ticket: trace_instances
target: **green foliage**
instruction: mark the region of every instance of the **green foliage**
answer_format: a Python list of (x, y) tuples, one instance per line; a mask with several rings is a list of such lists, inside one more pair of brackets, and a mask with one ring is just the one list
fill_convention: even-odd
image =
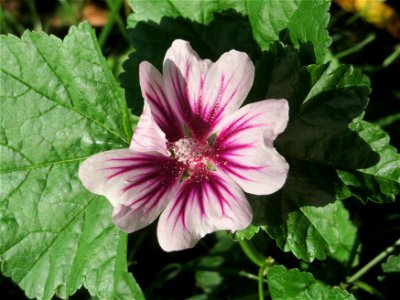
[(27, 296), (42, 299), (50, 299), (55, 295), (65, 299), (83, 285), (93, 294), (102, 299), (113, 299), (122, 291), (132, 298), (144, 298), (133, 277), (127, 274), (126, 254), (127, 236), (116, 228), (111, 221), (111, 206), (105, 199), (91, 194), (81, 185), (77, 174), (79, 163), (88, 156), (108, 149), (127, 147), (132, 130), (126, 105), (122, 93), (106, 64), (98, 45), (93, 31), (88, 24), (82, 24), (78, 27), (73, 27), (64, 41), (42, 33), (25, 32), (21, 39), (11, 36), (1, 36), (1, 136), (1, 200), (0, 204), (1, 226), (0, 260), (2, 273), (12, 278), (25, 292)]
[(322, 282), (315, 279), (311, 273), (301, 271), (297, 269), (293, 269), (287, 270), (284, 266), (276, 265), (271, 267), (267, 277), (268, 285), (272, 300), (305, 300), (307, 299), (312, 300), (316, 299), (337, 300), (346, 300), (355, 299), (351, 294), (337, 287), (332, 288)]
[(329, 19), (328, 10), (330, 6), (330, 1), (323, 0), (305, 1), (298, 0), (284, 1), (270, 1), (257, 0), (246, 2), (250, 22), (252, 26), (254, 36), (262, 50), (268, 50), (275, 41), (283, 38), (289, 40), (297, 47), (304, 43), (311, 42), (314, 47), (316, 58), (319, 63), (323, 61), (326, 54), (326, 50), (330, 44), (331, 40), (326, 29)]
[(136, 0), (128, 0), (128, 2), (134, 11), (134, 13), (130, 15), (128, 21), (130, 24), (134, 24), (140, 21), (148, 21), (150, 20), (157, 23), (160, 23), (163, 17), (183, 17), (202, 24), (209, 24), (214, 18), (214, 14), (226, 10), (232, 9), (241, 13), (245, 13), (245, 1), (241, 0), (199, 0), (191, 1), (190, 6), (186, 1), (173, 0), (159, 1), (158, 3)]
[(234, 239), (238, 241), (243, 240), (245, 239), (250, 240), (254, 237), (255, 233), (256, 235), (262, 227), (263, 226), (256, 226), (252, 224), (250, 224), (246, 229), (235, 232), (234, 237)]
[(400, 255), (390, 255), (386, 262), (382, 264), (382, 268), (384, 273), (400, 273)]
[[(111, 221), (111, 207), (105, 199), (91, 194), (83, 188), (77, 176), (80, 162), (94, 153), (128, 147), (138, 117), (129, 113), (128, 106), (139, 116), (143, 102), (139, 84), (138, 65), (146, 59), (161, 70), (164, 55), (174, 39), (188, 40), (201, 57), (216, 60), (221, 54), (232, 49), (246, 52), (256, 65), (255, 81), (246, 103), (273, 98), (286, 98), (290, 103), (290, 118), (288, 126), (275, 142), (276, 149), (289, 161), (290, 170), (284, 187), (271, 196), (247, 196), (254, 210), (253, 224), (231, 236), (221, 231), (198, 247), (183, 254), (168, 254), (167, 266), (154, 276), (157, 280), (147, 291), (152, 298), (155, 289), (190, 270), (194, 272), (192, 299), (215, 299), (230, 291), (239, 299), (252, 299), (257, 285), (263, 278), (248, 272), (244, 254), (236, 241), (251, 240), (260, 250), (260, 265), (264, 263), (263, 253), (293, 261), (293, 256), (281, 252), (290, 252), (320, 279), (329, 264), (336, 263), (337, 269), (347, 272), (358, 263), (357, 250), (359, 246), (356, 227), (341, 200), (352, 201), (356, 198), (364, 202), (394, 202), (400, 191), (400, 155), (389, 143), (389, 136), (382, 129), (361, 119), (368, 102), (370, 80), (358, 70), (349, 65), (325, 63), (330, 40), (326, 27), (329, 20), (330, 1), (195, 0), (190, 2), (177, 0), (159, 1), (128, 0), (133, 12), (128, 19), (128, 36), (134, 51), (124, 65), (125, 72), (120, 77), (123, 90), (118, 86), (102, 55), (93, 31), (88, 24), (73, 27), (63, 41), (43, 33), (25, 32), (20, 39), (13, 36), (1, 36), (0, 139), (1, 154), (0, 249), (1, 272), (19, 285), (28, 297), (42, 299), (67, 298), (83, 285), (93, 295), (101, 299), (144, 299), (143, 294), (134, 277), (127, 270), (127, 235), (115, 228)], [(315, 279), (311, 273), (275, 265), (268, 270), (267, 281), (272, 299), (354, 299), (353, 295)], [(386, 279), (393, 273), (399, 273), (399, 255), (394, 255), (381, 265)], [(153, 264), (163, 263), (166, 255), (150, 250), (148, 255), (146, 243), (146, 255)], [(340, 274), (335, 277), (336, 282), (343, 281), (348, 274)], [(320, 264), (310, 264), (314, 259), (329, 260)], [(242, 280), (248, 280), (254, 284), (242, 286)], [(169, 263), (179, 255), (179, 263)]]
[[(251, 202), (255, 213), (254, 224), (266, 226), (266, 231), (276, 240), (279, 247), (286, 251), (291, 251), (297, 257), (310, 262), (315, 258), (325, 259), (327, 255), (333, 255), (342, 246), (344, 237), (339, 237), (339, 233), (352, 231), (352, 225), (341, 211), (345, 209), (334, 201), (346, 194), (340, 181), (335, 173), (336, 168), (355, 168), (372, 165), (378, 161), (377, 156), (366, 142), (348, 128), (350, 122), (362, 113), (368, 101), (369, 87), (368, 78), (350, 66), (335, 67), (330, 64), (315, 65), (312, 53), (306, 44), (298, 49), (275, 45), (270, 52), (265, 52), (256, 66), (256, 80), (249, 99), (287, 98), (290, 105), (290, 118), (287, 130), (275, 141), (276, 148), (289, 160), (290, 166), (288, 178), (283, 188), (273, 195), (264, 197), (253, 197)], [(349, 227), (339, 231), (339, 224)]]
[(400, 156), (394, 147), (389, 144), (390, 140), (389, 136), (380, 128), (364, 121), (357, 120), (350, 124), (351, 129), (359, 134), (379, 155), (379, 162), (371, 167), (355, 170), (339, 170), (338, 175), (353, 196), (364, 202), (370, 201), (374, 201), (379, 203), (384, 202), (394, 202), (396, 197), (400, 192)]

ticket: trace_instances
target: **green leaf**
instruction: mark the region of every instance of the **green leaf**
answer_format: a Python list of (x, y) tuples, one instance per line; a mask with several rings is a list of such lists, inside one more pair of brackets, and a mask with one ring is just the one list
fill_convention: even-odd
[(344, 265), (346, 269), (357, 266), (359, 262), (358, 252), (359, 244), (357, 233), (357, 228), (349, 219), (349, 211), (345, 208), (341, 202), (339, 202), (341, 207), (337, 212), (337, 216), (339, 221), (337, 225), (338, 225), (338, 230), (340, 234), (340, 238), (339, 243), (336, 247), (336, 251), (329, 256)]
[(329, 13), (330, 1), (322, 0), (315, 0), (311, 1), (297, 0), (273, 1), (254, 0), (252, 1), (247, 1), (247, 9), (253, 32), (255, 38), (263, 50), (269, 50), (272, 43), (281, 39), (285, 39), (285, 34), (289, 37), (291, 42), (297, 47), (302, 43), (311, 42), (314, 47), (316, 59), (319, 64), (324, 60), (327, 50), (331, 42), (327, 29), (329, 18)]
[[(368, 95), (370, 91), (368, 78), (351, 66), (343, 65), (336, 68), (329, 64), (313, 65), (306, 67), (308, 75), (308, 81), (301, 77), (303, 86), (308, 86), (308, 93), (300, 104), (297, 99), (288, 98), (290, 102), (291, 116), (287, 129), (276, 141), (277, 148), (284, 156), (305, 161), (310, 161), (338, 168), (357, 168), (371, 165), (377, 162), (377, 155), (372, 152), (370, 146), (366, 143), (354, 132), (349, 130), (348, 126), (350, 122), (364, 111), (368, 101)], [(276, 98), (275, 94), (269, 90), (266, 98)]]
[(1, 153), (1, 164), (0, 179), (2, 184), (0, 207), (0, 251), (1, 271), (19, 285), (29, 298), (50, 299), (55, 295), (61, 298), (67, 298), (83, 285), (93, 294), (102, 299), (112, 299), (117, 295), (121, 283), (130, 286), (131, 299), (140, 298), (141, 292), (127, 272), (126, 253), (127, 235), (118, 230), (111, 222), (111, 205), (103, 198), (92, 194), (83, 188), (77, 175), (80, 162), (90, 155), (113, 148), (127, 147), (131, 136), (132, 128), (122, 91), (109, 70), (97, 43), (94, 32), (86, 22), (77, 27), (73, 27), (63, 41), (43, 33), (25, 32), (20, 40), (14, 36), (1, 36), (1, 121), (0, 135)]
[[(279, 192), (265, 197), (253, 197), (251, 202), (255, 216), (253, 225), (266, 226), (266, 230), (283, 250), (292, 252), (297, 257), (311, 262), (314, 258), (325, 259), (327, 255), (334, 255), (344, 244), (350, 247), (351, 240), (345, 241), (338, 229), (342, 223), (349, 230), (342, 233), (350, 233), (352, 226), (341, 204), (333, 203), (338, 199), (342, 199), (349, 196), (336, 174), (336, 168), (354, 168), (373, 165), (377, 160), (376, 155), (365, 141), (348, 128), (350, 122), (362, 113), (368, 101), (369, 85), (368, 79), (358, 71), (349, 66), (335, 67), (329, 64), (314, 65), (309, 45), (302, 45), (298, 51), (292, 47), (275, 44), (269, 52), (264, 52), (262, 58), (256, 65), (256, 79), (250, 97), (251, 101), (266, 98), (286, 98), (289, 102), (290, 119), (287, 129), (276, 139), (275, 145), (279, 152), (285, 156), (290, 165), (287, 182)], [(338, 254), (341, 261), (345, 254)]]
[(400, 273), (400, 255), (391, 255), (384, 264), (383, 262), (382, 264), (382, 268), (384, 273)]
[[(230, 237), (226, 232), (217, 232), (216, 235), (218, 241), (209, 252), (208, 254), (202, 257), (197, 264), (197, 266), (204, 267), (212, 267), (216, 268), (219, 267), (225, 263), (227, 255), (227, 253), (231, 253), (234, 243)], [(210, 294), (219, 288), (224, 280), (224, 276), (218, 272), (214, 271), (199, 270), (195, 272), (196, 286), (202, 289), (205, 294)]]
[(345, 300), (355, 299), (353, 295), (342, 289), (337, 287), (331, 287), (322, 282), (315, 279), (311, 273), (301, 271), (297, 269), (293, 269), (287, 270), (284, 266), (276, 265), (270, 268), (267, 278), (269, 290), (272, 300), (304, 300), (308, 299), (313, 300), (317, 299), (336, 300)]
[(115, 298), (117, 300), (133, 299), (140, 300), (145, 299), (143, 294), (140, 288), (132, 274), (125, 271), (122, 275), (122, 279), (119, 281), (118, 290), (116, 291)]
[(364, 202), (371, 201), (380, 203), (385, 202), (393, 202), (400, 193), (400, 155), (394, 147), (390, 145), (390, 138), (388, 134), (378, 127), (365, 121), (355, 120), (350, 126), (351, 129), (359, 134), (379, 155), (379, 162), (371, 167), (355, 170), (339, 170), (338, 174), (353, 196)]
[(212, 21), (215, 13), (218, 12), (229, 9), (233, 9), (238, 12), (243, 13), (245, 12), (245, 1), (231, 0), (199, 0), (191, 1), (189, 6), (186, 1), (178, 0), (154, 1), (128, 0), (128, 4), (132, 7), (134, 13), (129, 16), (128, 23), (133, 24), (140, 21), (152, 21), (158, 23), (162, 20), (163, 17), (183, 17), (202, 24), (207, 24)]
[[(338, 251), (345, 245), (349, 228), (353, 226), (349, 220), (343, 204), (339, 201), (335, 201), (335, 188), (333, 184), (335, 177), (334, 171), (314, 164), (294, 161), (290, 163), (291, 168), (285, 186), (279, 191), (271, 196), (259, 197), (254, 196), (250, 199), (254, 213), (254, 225), (260, 225), (276, 241), (278, 246), (286, 252), (290, 251), (298, 258), (310, 262), (316, 258), (322, 260)], [(344, 227), (347, 231), (340, 231)]]
[(234, 240), (239, 241), (246, 239), (246, 240), (250, 240), (258, 233), (261, 228), (264, 228), (261, 226), (256, 226), (252, 224), (250, 224), (246, 229), (237, 231), (234, 234)]

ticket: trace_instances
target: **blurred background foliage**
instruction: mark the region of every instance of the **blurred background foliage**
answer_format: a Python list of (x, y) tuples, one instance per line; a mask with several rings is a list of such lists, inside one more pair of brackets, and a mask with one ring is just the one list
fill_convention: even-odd
[[(391, 144), (400, 149), (400, 8), (400, 1), (396, 0), (381, 1), (377, 0), (335, 0), (331, 7), (331, 17), (328, 29), (332, 38), (332, 43), (326, 60), (354, 65), (370, 77), (372, 89), (369, 105), (366, 110), (365, 119), (382, 127), (391, 137)], [(221, 295), (238, 295), (235, 299), (254, 291), (257, 298), (257, 279), (249, 278), (251, 274), (237, 271), (243, 269), (256, 273), (257, 269), (249, 263), (238, 245), (225, 233), (220, 233), (206, 237), (197, 249), (205, 248), (210, 255), (206, 256), (197, 251), (167, 254), (160, 251), (154, 239), (155, 224), (135, 235), (135, 239), (129, 240), (129, 255), (130, 269), (149, 299), (159, 299), (160, 295), (165, 299), (210, 299), (201, 297), (202, 293)], [(0, 34), (13, 34), (20, 37), (26, 29), (46, 32), (62, 38), (67, 34), (69, 27), (85, 20), (95, 28), (102, 51), (116, 78), (123, 72), (122, 64), (133, 50), (129, 45), (126, 20), (132, 9), (125, 0), (0, 0)], [(393, 243), (393, 237), (400, 236), (400, 202), (381, 204), (369, 203), (365, 205), (355, 200), (344, 203), (351, 213), (352, 222), (359, 228), (360, 251), (359, 265), (363, 265), (369, 261), (385, 247)], [(287, 267), (311, 271), (315, 277), (331, 284), (337, 284), (335, 277), (340, 271), (334, 261), (316, 261), (311, 264), (300, 262), (290, 254), (282, 252), (271, 239), (264, 234), (258, 234), (253, 241), (260, 250), (278, 260)], [(362, 278), (377, 290), (368, 292), (356, 287), (352, 291), (361, 299), (398, 299), (398, 277), (388, 278), (381, 278), (382, 271), (379, 264)], [(0, 294), (3, 299), (26, 299), (22, 291), (7, 278), (0, 277)], [(75, 294), (71, 299), (91, 299), (85, 290)], [(222, 265), (218, 273), (211, 270)], [(244, 286), (242, 277), (248, 278)], [(198, 293), (199, 297), (190, 297)]]

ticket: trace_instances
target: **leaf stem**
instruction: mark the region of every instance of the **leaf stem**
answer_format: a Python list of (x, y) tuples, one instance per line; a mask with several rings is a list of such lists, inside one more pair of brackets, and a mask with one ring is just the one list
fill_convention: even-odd
[(254, 246), (249, 240), (244, 239), (240, 241), (239, 240), (239, 245), (240, 245), (243, 251), (250, 260), (260, 268), (264, 266), (266, 259)]
[(397, 246), (400, 246), (400, 239), (398, 239), (395, 243), (387, 248), (379, 254), (363, 267), (357, 272), (346, 280), (346, 283), (350, 284), (353, 283), (363, 276), (366, 273), (377, 264), (387, 257), (387, 256), (393, 252)]
[(265, 271), (265, 266), (261, 266), (263, 267), (260, 267), (258, 275), (258, 286), (259, 300), (264, 300), (265, 298), (264, 294), (263, 279)]

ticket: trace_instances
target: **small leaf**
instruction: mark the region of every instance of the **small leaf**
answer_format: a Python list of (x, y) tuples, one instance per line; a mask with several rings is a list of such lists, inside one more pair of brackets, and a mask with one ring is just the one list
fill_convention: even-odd
[(112, 299), (118, 295), (121, 284), (129, 286), (130, 299), (140, 298), (141, 291), (127, 271), (126, 253), (127, 235), (116, 228), (111, 221), (112, 208), (104, 198), (89, 193), (81, 184), (78, 178), (78, 168), (81, 161), (92, 154), (110, 149), (127, 147), (132, 133), (132, 127), (122, 91), (118, 86), (102, 55), (93, 31), (86, 22), (77, 27), (73, 27), (63, 41), (43, 33), (25, 32), (20, 40), (13, 36), (1, 36), (0, 44), (1, 50), (1, 124), (0, 131), (1, 157), (0, 246), (1, 271), (19, 285), (29, 298), (51, 299), (54, 295), (66, 299), (83, 285), (94, 295), (102, 299)]
[(246, 229), (242, 230), (236, 231), (234, 235), (234, 240), (238, 241), (246, 239), (247, 240), (251, 240), (254, 236), (254, 235), (258, 233), (261, 228), (263, 228), (263, 226), (256, 226), (252, 224), (250, 224)]
[(297, 269), (287, 269), (281, 265), (275, 265), (270, 268), (267, 277), (268, 285), (272, 300), (307, 300), (305, 299), (313, 300), (317, 299), (336, 300), (346, 300), (355, 299), (353, 295), (338, 287), (331, 287), (322, 282), (315, 279), (311, 273), (301, 271)]
[(400, 255), (391, 255), (384, 264), (383, 262), (382, 264), (382, 268), (384, 273), (400, 273)]
[(400, 155), (393, 146), (389, 145), (390, 139), (388, 134), (378, 127), (365, 121), (357, 120), (350, 124), (350, 128), (357, 133), (370, 145), (372, 149), (378, 153), (380, 158), (378, 163), (368, 168), (353, 170), (339, 170), (338, 174), (340, 178), (347, 186), (353, 196), (364, 202), (371, 201), (380, 203), (385, 202), (391, 202), (395, 201), (396, 196), (400, 194)]

